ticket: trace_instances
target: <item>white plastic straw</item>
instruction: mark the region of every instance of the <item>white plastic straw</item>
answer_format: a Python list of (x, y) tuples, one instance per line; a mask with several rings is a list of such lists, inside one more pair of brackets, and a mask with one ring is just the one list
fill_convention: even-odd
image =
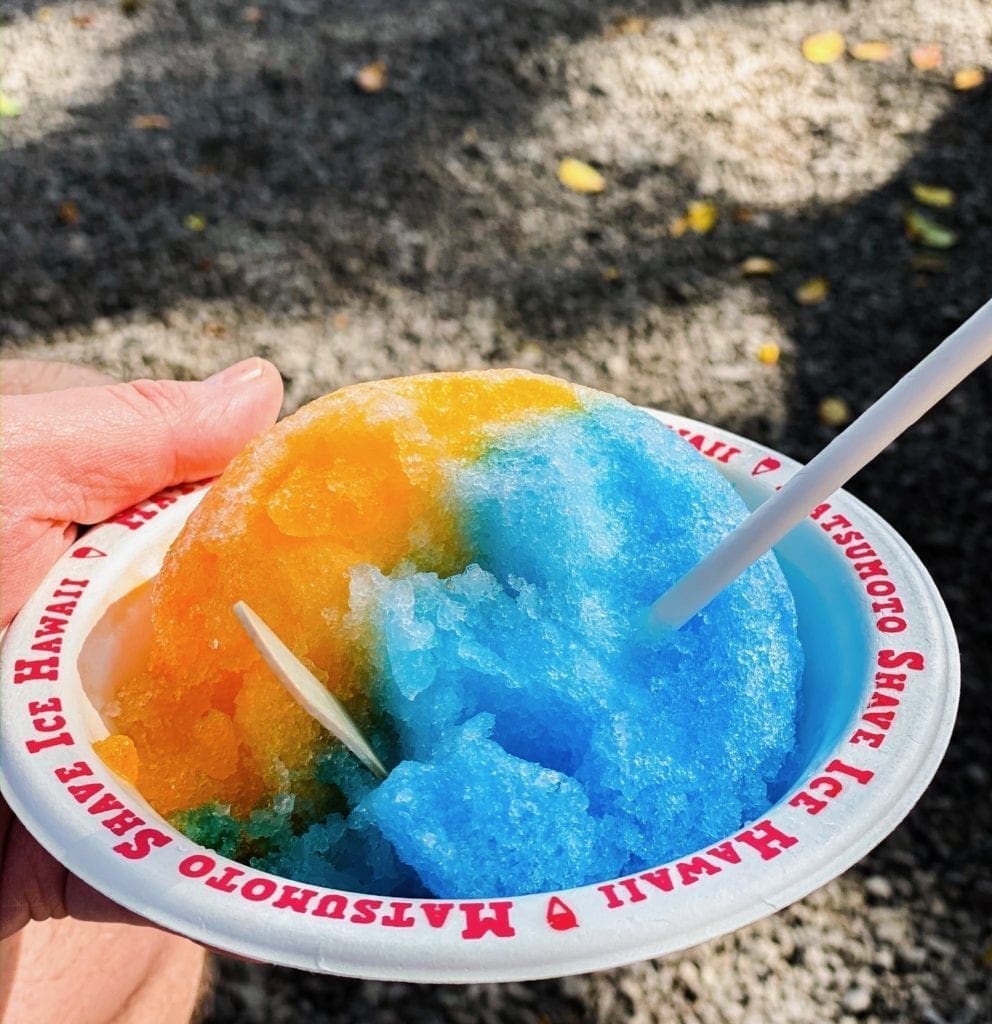
[(660, 632), (681, 627), (813, 510), (819, 504), (853, 476), (992, 354), (992, 301), (988, 302), (889, 390), (782, 487), (754, 511), (691, 570), (651, 605), (648, 614), (648, 628)]
[(233, 610), (252, 642), (285, 688), (304, 709), (338, 739), (374, 774), (382, 780), (387, 776), (386, 770), (366, 739), (345, 709), (266, 624), (243, 600), (233, 605)]

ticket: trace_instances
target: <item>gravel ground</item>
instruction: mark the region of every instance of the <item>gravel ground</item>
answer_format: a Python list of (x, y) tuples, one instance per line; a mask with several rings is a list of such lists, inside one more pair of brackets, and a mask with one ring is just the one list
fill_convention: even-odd
[[(849, 0), (845, 2), (656, 0), (624, 7), (590, 0), (365, 0), (348, 4), (331, 0), (98, 0), (88, 3), (9, 0), (3, 12), (3, 91), (23, 112), (5, 120), (0, 166), (0, 329), (4, 352), (79, 360), (124, 375), (200, 376), (241, 355), (266, 354), (284, 371), (288, 408), (349, 381), (424, 370), (511, 364), (546, 371), (731, 428), (806, 459), (833, 435), (816, 414), (822, 397), (839, 396), (855, 413), (992, 293), (992, 86), (956, 92), (952, 72), (970, 64), (992, 69), (992, 5), (986, 0)], [(297, 1021), (699, 1022), (911, 1022), (961, 1024), (992, 1021), (992, 751), (989, 516), (992, 511), (992, 372), (984, 368), (850, 486), (903, 533), (935, 575), (960, 634), (964, 674), (961, 718), (941, 772), (907, 822), (855, 869), (777, 916), (678, 956), (574, 979), (469, 988), (362, 983), (224, 961), (209, 1022)], [(902, 225), (916, 180), (954, 189), (956, 205), (929, 213), (959, 234), (946, 253), (912, 243)], [(891, 60), (812, 65), (799, 53), (802, 37), (825, 28), (893, 44)], [(555, 167), (567, 155), (594, 162), (609, 182), (601, 196), (577, 196), (558, 185)], [(716, 203), (721, 219), (709, 234), (673, 233), (671, 224), (694, 199)], [(387, 87), (367, 95), (352, 83), (358, 67), (384, 59)], [(912, 46), (932, 41), (943, 46), (943, 66), (920, 72), (907, 59)], [(823, 275), (831, 289), (822, 303), (802, 306), (793, 295), (803, 280)], [(757, 254), (778, 261), (772, 277), (743, 277), (739, 262)], [(775, 366), (755, 358), (764, 342), (781, 346)], [(167, 117), (160, 128), (134, 127), (136, 115)]]

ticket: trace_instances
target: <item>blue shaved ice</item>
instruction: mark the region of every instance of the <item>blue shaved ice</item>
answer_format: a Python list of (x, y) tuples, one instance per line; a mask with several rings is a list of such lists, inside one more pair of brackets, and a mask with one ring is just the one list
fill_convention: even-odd
[(654, 418), (619, 401), (602, 398), (579, 413), (558, 414), (500, 435), (475, 463), (453, 466), (447, 499), (474, 559), (463, 572), (444, 579), (406, 563), (387, 576), (368, 564), (352, 570), (351, 627), (364, 645), (380, 720), (371, 729), (373, 744), (395, 768), (379, 784), (343, 750), (325, 755), (316, 774), (343, 794), (345, 806), (253, 862), (275, 873), (329, 886), (383, 894), (488, 897), (559, 889), (607, 879), (663, 863), (728, 835), (770, 806), (770, 789), (792, 750), (803, 663), (792, 596), (774, 556), (765, 556), (677, 634), (649, 643), (633, 627), (641, 612), (747, 514), (736, 492), (699, 454)]

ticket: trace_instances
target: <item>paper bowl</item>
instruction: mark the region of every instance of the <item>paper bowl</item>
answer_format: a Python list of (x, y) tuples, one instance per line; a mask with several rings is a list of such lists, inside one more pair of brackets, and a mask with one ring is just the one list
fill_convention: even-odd
[[(59, 562), (10, 627), (0, 653), (0, 787), (17, 815), (47, 849), (82, 879), (125, 906), (174, 931), (236, 954), (307, 970), (396, 981), (467, 982), (533, 979), (601, 969), (675, 952), (746, 925), (791, 903), (840, 874), (880, 842), (909, 811), (933, 776), (949, 740), (957, 704), (959, 669), (954, 632), (938, 592), (916, 556), (885, 522), (854, 498), (840, 491), (775, 548), (796, 598), (807, 663), (797, 769), (778, 801), (759, 818), (705, 848), (637, 875), (553, 893), (480, 900), (403, 900), (327, 890), (261, 873), (195, 845), (161, 819), (137, 792), (104, 767), (89, 744), (107, 732), (96, 710), (142, 650), (148, 625), (141, 601), (118, 602), (157, 572), (165, 551), (204, 491), (187, 486), (165, 492), (87, 533)], [(654, 413), (712, 461), (751, 505), (759, 503), (799, 467), (782, 455), (724, 431), (672, 415)]]

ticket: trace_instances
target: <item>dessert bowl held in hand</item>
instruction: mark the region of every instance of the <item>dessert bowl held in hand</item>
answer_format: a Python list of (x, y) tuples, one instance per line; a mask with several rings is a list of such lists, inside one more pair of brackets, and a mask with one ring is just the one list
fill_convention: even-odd
[[(97, 747), (163, 814), (220, 853), (195, 848), (86, 751), (79, 762), (55, 744), (5, 760), (5, 790), (46, 760), (58, 809), (87, 834), (88, 859), (119, 901), (211, 943), (285, 963), (345, 973), (426, 980), (531, 977), (599, 967), (679, 948), (758, 917), (831, 878), (888, 832), (922, 791), (945, 745), (954, 705), (956, 663), (944, 610), (911, 553), (874, 515), (843, 494), (783, 542), (778, 551), (795, 601), (806, 660), (798, 722), (792, 601), (771, 558), (666, 646), (647, 646), (631, 634), (635, 616), (744, 514), (694, 446), (754, 504), (791, 471), (782, 458), (728, 435), (669, 418), (675, 433), (620, 402), (540, 377), (495, 375), (476, 387), (508, 390), (473, 421), (446, 376), (380, 386), (374, 403), (343, 398), (327, 435), (307, 443), (295, 450), (292, 420), (242, 458), (203, 506), (161, 573), (150, 655), (132, 628), (106, 628), (138, 603), (113, 604), (158, 568), (152, 563), (197, 496), (166, 496), (86, 538), (99, 555), (64, 563), (87, 569), (59, 672), (70, 674), (89, 628), (111, 607), (81, 662), (88, 690), (115, 733)], [(228, 608), (246, 598), (364, 719), (395, 771), (381, 787), (327, 741), (257, 664)], [(108, 848), (92, 805), (108, 793), (143, 821)], [(12, 708), (13, 634), (5, 661), (4, 725), (31, 722), (28, 707)], [(137, 878), (157, 878), (155, 908)]]

